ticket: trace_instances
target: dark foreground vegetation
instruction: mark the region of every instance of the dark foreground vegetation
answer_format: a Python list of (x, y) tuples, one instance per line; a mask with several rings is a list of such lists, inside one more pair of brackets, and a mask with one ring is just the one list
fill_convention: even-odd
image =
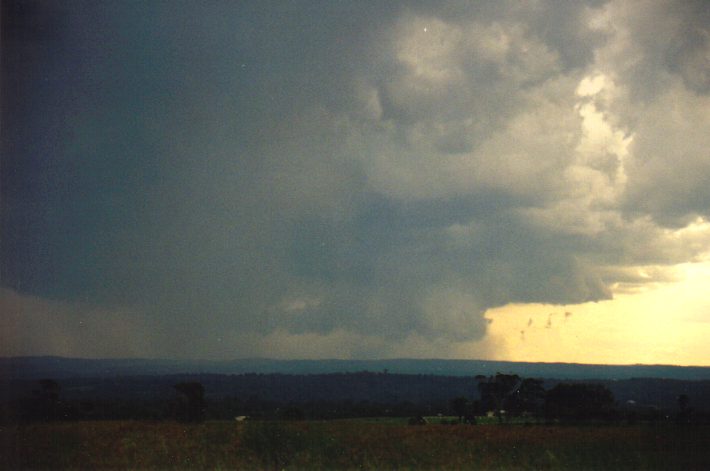
[(676, 424), (623, 426), (619, 425), (442, 425), (435, 423), (419, 426), (406, 425), (406, 421), (379, 421), (359, 419), (327, 421), (262, 421), (244, 422), (208, 421), (197, 425), (170, 421), (105, 421), (38, 423), (0, 427), (0, 443), (2, 447), (2, 469), (279, 469), (612, 469), (710, 469), (710, 426), (680, 426)]
[(710, 469), (710, 382), (652, 380), (604, 381), (560, 381), (525, 378), (512, 374), (481, 375), (469, 378), (361, 372), (329, 375), (181, 375), (120, 378), (16, 380), (0, 382), (0, 467), (7, 469), (95, 469), (100, 468), (221, 469), (706, 469)]

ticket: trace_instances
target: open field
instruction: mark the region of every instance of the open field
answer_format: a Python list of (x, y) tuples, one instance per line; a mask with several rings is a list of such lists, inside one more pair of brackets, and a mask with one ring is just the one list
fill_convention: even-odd
[(228, 469), (596, 469), (710, 469), (710, 427), (642, 426), (604, 426), (440, 425), (408, 426), (393, 422), (361, 421), (350, 420), (323, 422), (211, 422), (189, 425), (173, 422), (144, 422), (135, 421), (52, 423), (1, 427), (2, 469), (95, 469), (99, 468)]

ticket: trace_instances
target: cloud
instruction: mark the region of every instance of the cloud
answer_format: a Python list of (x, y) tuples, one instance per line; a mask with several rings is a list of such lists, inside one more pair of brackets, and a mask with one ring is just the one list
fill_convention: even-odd
[(2, 347), (0, 354), (5, 356), (20, 355), (48, 355), (111, 357), (157, 356), (161, 354), (165, 346), (159, 344), (164, 340), (160, 334), (156, 335), (155, 326), (139, 312), (127, 310), (113, 310), (84, 304), (48, 300), (24, 295), (3, 287), (0, 291), (0, 311), (4, 314), (0, 318), (0, 338)]
[[(8, 62), (8, 74), (23, 72), (26, 82), (2, 114), (18, 116), (3, 144), (2, 224), (12, 229), (1, 245), (3, 296), (26, 307), (13, 311), (16, 337), (53, 339), (53, 351), (100, 354), (172, 355), (187, 341), (197, 356), (336, 354), (340, 345), (349, 356), (460, 352), (471, 342), (486, 342), (487, 310), (513, 302), (568, 304), (609, 299), (614, 293), (673, 278), (672, 264), (704, 258), (710, 238), (708, 176), (707, 12), (700, 3), (650, 3), (641, 8), (616, 1), (549, 3), (335, 5), (328, 3), (260, 6), (217, 4), (168, 8), (160, 3), (133, 10), (119, 4), (90, 6), (87, 11), (70, 2), (51, 32), (56, 41), (14, 42), (16, 50), (46, 58), (34, 64)], [(78, 341), (75, 319), (103, 333), (103, 347)], [(46, 317), (53, 328), (41, 335), (36, 327)]]
[(708, 88), (710, 43), (708, 25), (709, 13), (704, 2), (647, 2), (641, 8), (621, 2), (609, 2), (597, 18), (601, 28), (611, 34), (607, 43), (597, 51), (597, 67), (612, 74), (617, 85), (617, 98), (607, 107), (626, 123), (627, 132), (631, 138), (629, 159), (625, 163), (628, 185), (623, 201), (625, 209), (636, 213), (650, 214), (662, 225), (683, 226), (699, 215), (707, 216), (707, 192), (699, 182), (708, 176), (707, 135), (700, 130), (707, 126), (710, 115), (708, 104)]

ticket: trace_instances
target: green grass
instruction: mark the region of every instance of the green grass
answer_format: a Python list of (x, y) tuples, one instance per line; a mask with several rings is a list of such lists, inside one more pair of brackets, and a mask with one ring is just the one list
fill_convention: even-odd
[(202, 424), (183, 424), (171, 422), (101, 422), (51, 423), (0, 427), (0, 469), (352, 469), (699, 469), (710, 469), (710, 427), (642, 426), (450, 425), (409, 426), (394, 420), (341, 420), (326, 422), (209, 422)]

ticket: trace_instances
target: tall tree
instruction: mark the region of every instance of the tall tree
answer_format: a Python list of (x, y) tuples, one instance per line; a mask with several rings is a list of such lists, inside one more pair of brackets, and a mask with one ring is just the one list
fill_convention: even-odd
[(185, 382), (174, 385), (175, 389), (182, 394), (182, 400), (177, 413), (178, 419), (190, 422), (199, 422), (204, 420), (206, 405), (204, 397), (204, 388), (200, 382)]
[(477, 376), (477, 385), (480, 395), (481, 406), (487, 411), (492, 411), (501, 422), (507, 413), (507, 408), (515, 403), (514, 395), (522, 383), (521, 377), (514, 374), (510, 375), (498, 373), (494, 376), (489, 377), (481, 376)]
[(468, 399), (462, 396), (454, 398), (451, 402), (451, 408), (453, 412), (458, 418), (459, 423), (462, 423), (467, 414), (469, 403)]

